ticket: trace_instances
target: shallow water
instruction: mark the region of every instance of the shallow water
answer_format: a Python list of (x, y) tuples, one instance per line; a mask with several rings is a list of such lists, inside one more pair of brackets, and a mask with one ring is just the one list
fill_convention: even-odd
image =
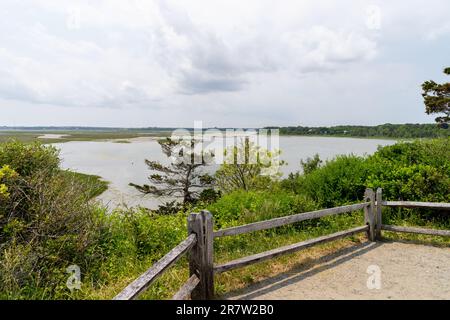
[[(162, 152), (155, 138), (139, 138), (130, 140), (131, 143), (76, 141), (59, 144), (53, 144), (61, 150), (62, 166), (83, 173), (99, 175), (105, 180), (110, 181), (110, 188), (98, 198), (111, 208), (121, 205), (133, 206), (140, 205), (152, 208), (156, 207), (168, 199), (156, 199), (149, 196), (142, 196), (133, 188), (127, 185), (131, 182), (139, 184), (147, 183), (148, 171), (143, 159), (149, 159), (168, 164), (168, 160)], [(281, 159), (286, 161), (287, 165), (282, 167), (282, 171), (285, 176), (290, 172), (300, 171), (300, 160), (318, 154), (322, 160), (330, 159), (341, 154), (351, 154), (360, 155), (371, 154), (376, 151), (377, 147), (394, 144), (394, 140), (348, 138), (289, 136), (282, 136), (280, 139)]]

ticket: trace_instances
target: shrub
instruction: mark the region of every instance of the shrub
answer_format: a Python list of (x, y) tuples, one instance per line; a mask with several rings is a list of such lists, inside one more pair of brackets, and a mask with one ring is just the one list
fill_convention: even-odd
[(301, 160), (300, 163), (301, 166), (305, 175), (310, 173), (314, 171), (320, 167), (323, 162), (320, 158), (319, 155), (320, 154), (315, 154), (313, 158), (308, 157), (305, 161)]
[[(7, 183), (9, 197), (0, 197), (0, 268), (0, 292), (6, 292), (14, 285), (17, 289), (12, 291), (20, 295), (23, 288), (45, 288), (45, 295), (57, 296), (60, 285), (57, 275), (65, 274), (65, 268), (71, 264), (77, 264), (84, 270), (90, 270), (103, 259), (101, 252), (94, 250), (103, 227), (97, 209), (90, 202), (89, 189), (74, 176), (62, 174), (58, 167), (59, 162), (56, 149), (38, 144), (26, 145), (16, 142), (3, 144), (0, 149), (1, 164), (10, 166), (17, 172)], [(64, 293), (68, 292), (64, 285)]]
[(0, 144), (0, 166), (7, 165), (18, 173), (21, 177), (27, 177), (41, 170), (45, 170), (49, 172), (53, 172), (59, 170), (60, 159), (58, 150), (56, 148), (48, 146), (45, 147), (38, 142), (30, 144), (25, 144), (19, 141), (13, 140), (11, 142)]
[[(14, 178), (17, 176), (17, 173), (13, 170), (7, 165), (4, 165), (0, 167), (0, 198), (5, 198), (9, 197), (8, 186), (7, 188), (6, 181), (6, 180)], [(5, 183), (1, 183), (4, 182), (6, 182)]]
[(450, 139), (434, 139), (436, 140), (417, 141), (410, 143), (398, 143), (394, 145), (381, 148), (372, 156), (367, 159), (367, 165), (370, 169), (370, 173), (366, 180), (366, 185), (373, 188), (382, 187), (385, 198), (392, 200), (427, 201), (450, 201)]
[(354, 156), (339, 156), (314, 171), (303, 175), (293, 174), (281, 183), (285, 190), (291, 190), (298, 194), (302, 194), (317, 202), (320, 207), (330, 207), (361, 200), (366, 187), (376, 188), (381, 187), (385, 198), (392, 200), (431, 201), (450, 201), (450, 138), (409, 142), (401, 142), (391, 146), (381, 147), (373, 155), (366, 158)]
[(284, 188), (289, 188), (297, 194), (301, 194), (311, 199), (321, 207), (331, 207), (362, 199), (365, 188), (365, 180), (369, 171), (364, 158), (351, 155), (349, 156), (338, 156), (333, 160), (327, 161), (325, 165), (313, 171), (306, 175), (291, 176), (289, 180), (283, 183)]

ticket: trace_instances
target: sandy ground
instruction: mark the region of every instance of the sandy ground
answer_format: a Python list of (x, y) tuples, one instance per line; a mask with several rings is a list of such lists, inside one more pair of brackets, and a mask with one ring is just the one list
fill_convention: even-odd
[(39, 139), (59, 139), (70, 136), (67, 134), (45, 134), (37, 137)]
[[(441, 248), (423, 244), (419, 244), (399, 242), (383, 242), (371, 243), (367, 242), (320, 258), (312, 268), (306, 269), (299, 268), (250, 286), (238, 292), (228, 294), (225, 298), (230, 299), (255, 299), (259, 300), (272, 299), (278, 300), (301, 299), (450, 299), (450, 247)], [(378, 284), (382, 284), (379, 289), (375, 288)], [(372, 289), (368, 289), (368, 280)]]
[(133, 138), (117, 139), (111, 139), (112, 142), (119, 140), (120, 141), (127, 141), (131, 143), (136, 142), (145, 142), (158, 140), (165, 137), (161, 136), (142, 136), (140, 137)]

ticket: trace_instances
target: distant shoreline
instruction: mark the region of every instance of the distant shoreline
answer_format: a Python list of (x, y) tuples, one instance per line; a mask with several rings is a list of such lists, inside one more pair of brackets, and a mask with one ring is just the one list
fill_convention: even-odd
[[(17, 139), (24, 142), (40, 141), (44, 143), (62, 143), (70, 141), (109, 141), (113, 140), (126, 144), (126, 140), (147, 137), (167, 137), (171, 135), (174, 130), (182, 128), (160, 127), (130, 128), (108, 127), (89, 127), (67, 126), (60, 127), (44, 126), (27, 127), (23, 126), (12, 127), (4, 126), (0, 126), (0, 143), (12, 139)], [(240, 130), (255, 130), (264, 129), (271, 130), (275, 129), (279, 131), (280, 136), (328, 137), (370, 139), (401, 140), (424, 139), (431, 138), (450, 137), (450, 130), (438, 128), (436, 124), (384, 124), (375, 126), (359, 126), (355, 125), (349, 126), (315, 127), (292, 126), (282, 127), (248, 128), (243, 128)], [(234, 129), (232, 128), (203, 128), (203, 130), (214, 129), (221, 130)], [(186, 130), (193, 132), (194, 128), (183, 128)]]

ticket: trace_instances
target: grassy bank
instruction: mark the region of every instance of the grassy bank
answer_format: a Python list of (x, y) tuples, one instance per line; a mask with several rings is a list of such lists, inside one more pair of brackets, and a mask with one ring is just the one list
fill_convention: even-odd
[(108, 189), (109, 182), (102, 179), (102, 177), (95, 175), (91, 175), (75, 172), (68, 170), (64, 170), (60, 172), (67, 177), (65, 179), (77, 181), (81, 184), (87, 186), (86, 189), (88, 193), (88, 197), (92, 199), (100, 195)]
[[(39, 141), (43, 143), (62, 143), (70, 141), (94, 141), (117, 140), (126, 143), (127, 139), (142, 137), (163, 137), (170, 136), (175, 128), (72, 128), (53, 128), (49, 127), (25, 128), (18, 128), (12, 131), (11, 128), (4, 127), (0, 129), (0, 143), (12, 139), (16, 139), (25, 142), (30, 142)], [(435, 138), (445, 138), (450, 136), (450, 130), (440, 128), (434, 124), (385, 124), (376, 126), (349, 126), (315, 127), (292, 126), (286, 127), (267, 127), (270, 128), (279, 129), (280, 135), (289, 136), (331, 137), (354, 138), (379, 139), (389, 139), (396, 140), (400, 139)], [(43, 138), (38, 138), (46, 134), (64, 135), (63, 137), (51, 139)]]

